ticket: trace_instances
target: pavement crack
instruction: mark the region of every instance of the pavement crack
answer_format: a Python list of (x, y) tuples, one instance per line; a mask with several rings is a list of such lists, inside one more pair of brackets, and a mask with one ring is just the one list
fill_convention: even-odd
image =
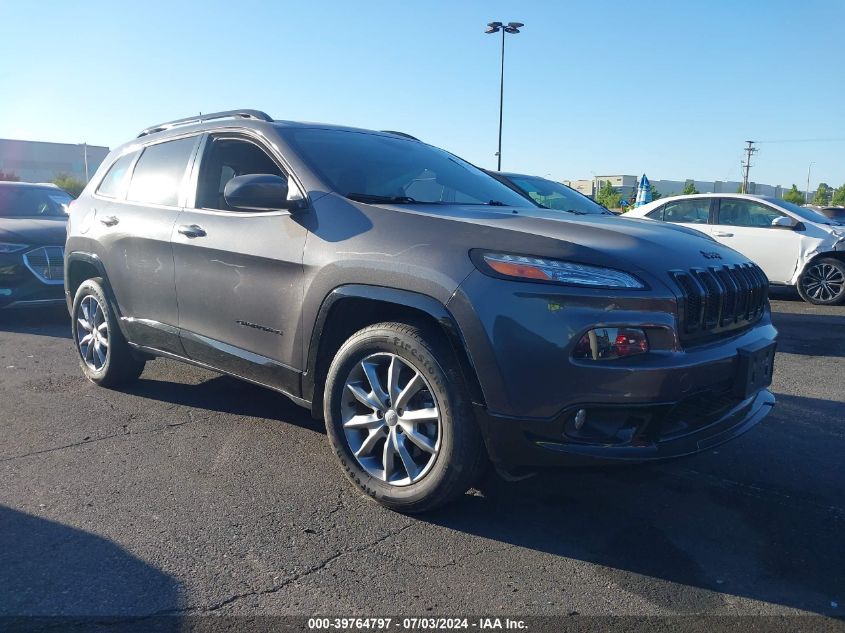
[(59, 451), (75, 447), (93, 443), (112, 438), (122, 436), (126, 433), (122, 429), (120, 433), (116, 433), (100, 437), (84, 440), (66, 445), (39, 450), (0, 459), (0, 463), (6, 462), (33, 456)]
[(334, 553), (322, 561), (286, 579), (280, 583), (264, 590), (255, 590), (233, 595), (221, 601), (205, 607), (188, 608), (179, 611), (183, 613), (204, 613), (213, 612), (240, 600), (251, 597), (269, 595), (276, 593), (284, 588), (324, 569), (337, 559), (354, 552), (358, 553), (372, 549), (387, 540), (396, 536), (415, 525), (414, 523), (409, 523), (396, 530), (391, 531), (361, 547), (350, 547)]

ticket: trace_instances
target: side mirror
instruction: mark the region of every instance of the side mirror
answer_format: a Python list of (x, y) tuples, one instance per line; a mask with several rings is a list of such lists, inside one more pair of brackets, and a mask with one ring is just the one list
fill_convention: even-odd
[(228, 205), (234, 208), (248, 210), (267, 210), (290, 209), (298, 205), (301, 199), (288, 199), (289, 190), (287, 180), (277, 175), (267, 174), (250, 174), (232, 178), (226, 184), (224, 190), (224, 198)]
[(789, 218), (785, 216), (780, 216), (771, 221), (771, 227), (790, 229), (794, 229), (796, 225), (794, 221)]

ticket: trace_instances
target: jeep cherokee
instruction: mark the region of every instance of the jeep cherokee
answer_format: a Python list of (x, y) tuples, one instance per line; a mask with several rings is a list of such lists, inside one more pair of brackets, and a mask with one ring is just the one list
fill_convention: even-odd
[(540, 208), (489, 175), (453, 155), (401, 133), (273, 120), (261, 111), (239, 110), (162, 123), (111, 152), (70, 211), (64, 275), (74, 340), (85, 376), (106, 388), (137, 378), (149, 358), (169, 357), (225, 373), (280, 391), (325, 420), (329, 441), (350, 481), (384, 505), (405, 512), (426, 511), (466, 492), (490, 461), (502, 472), (556, 465), (651, 460), (695, 453), (731, 439), (760, 421), (775, 403), (769, 391), (776, 333), (770, 318), (766, 276), (745, 257), (691, 230), (650, 222)]

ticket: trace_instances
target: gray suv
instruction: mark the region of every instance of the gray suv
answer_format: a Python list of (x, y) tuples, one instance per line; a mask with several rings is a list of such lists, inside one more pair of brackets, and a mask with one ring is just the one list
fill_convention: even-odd
[(165, 356), (222, 372), (280, 391), (325, 420), (330, 443), (350, 481), (384, 505), (403, 512), (424, 512), (466, 492), (490, 463), (506, 474), (547, 466), (661, 459), (702, 451), (739, 435), (761, 420), (775, 403), (770, 391), (776, 332), (770, 320), (765, 275), (745, 257), (694, 231), (650, 222), (540, 208), (489, 175), (453, 155), (400, 133), (273, 120), (261, 111), (240, 110), (159, 124), (111, 153), (70, 211), (65, 259), (65, 289), (82, 370), (94, 382), (108, 388), (139, 377), (147, 360)]

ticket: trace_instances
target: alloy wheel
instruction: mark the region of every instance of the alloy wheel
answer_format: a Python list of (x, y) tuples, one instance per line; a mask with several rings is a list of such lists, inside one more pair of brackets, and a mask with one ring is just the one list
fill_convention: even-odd
[(79, 351), (84, 361), (89, 368), (95, 371), (100, 371), (105, 364), (108, 356), (109, 340), (108, 322), (102, 306), (94, 296), (90, 295), (84, 297), (80, 303), (76, 316), (77, 322), (77, 340)]
[(439, 453), (441, 438), (441, 420), (440, 411), (433, 392), (423, 375), (407, 361), (392, 353), (376, 353), (366, 357), (352, 369), (345, 383), (341, 406), (341, 415), (346, 441), (357, 461), (370, 475), (391, 485), (404, 486), (420, 481), (431, 469)]
[(845, 276), (841, 270), (834, 266), (828, 263), (817, 263), (808, 269), (802, 282), (807, 295), (814, 299), (822, 301), (829, 301), (841, 295), (845, 286)]

